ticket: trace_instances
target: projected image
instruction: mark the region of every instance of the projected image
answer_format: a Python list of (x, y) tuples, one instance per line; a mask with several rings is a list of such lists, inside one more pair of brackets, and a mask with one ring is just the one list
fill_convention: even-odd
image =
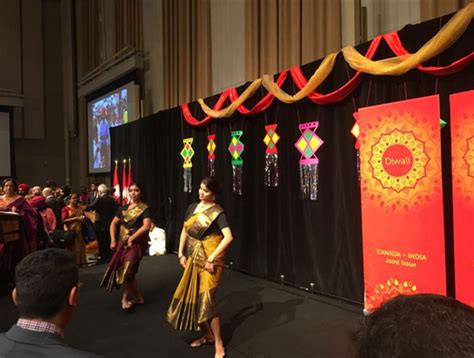
[[(118, 89), (103, 97), (89, 103), (89, 171), (93, 173), (107, 172), (110, 171), (110, 128), (116, 126), (129, 122), (130, 108), (130, 88), (127, 86)], [(131, 90), (135, 89), (133, 85)], [(137, 118), (131, 118), (132, 120)]]

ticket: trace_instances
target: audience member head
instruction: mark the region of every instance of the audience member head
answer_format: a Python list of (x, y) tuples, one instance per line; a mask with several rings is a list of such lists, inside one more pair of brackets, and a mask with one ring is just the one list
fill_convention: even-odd
[(40, 186), (33, 186), (31, 190), (31, 194), (34, 196), (41, 196), (42, 194), (42, 190)]
[(34, 252), (22, 259), (20, 263), (16, 266), (15, 275), (15, 282), (16, 286), (12, 294), (13, 300), (17, 307), (21, 318), (36, 319), (48, 321), (54, 323), (63, 328), (70, 319), (77, 302), (78, 270), (73, 257), (69, 251), (61, 249), (52, 248)]
[(98, 185), (97, 183), (91, 183), (90, 186), (90, 192), (94, 192), (97, 191)]
[(104, 184), (100, 184), (98, 187), (98, 195), (100, 196), (104, 196), (109, 195), (109, 188)]
[(359, 343), (358, 352), (360, 358), (368, 358), (389, 357), (393, 358), (412, 357), (428, 357), (459, 358), (474, 356), (474, 309), (452, 298), (433, 294), (418, 294), (408, 296), (400, 295), (384, 303), (380, 308), (364, 318), (358, 339)]
[(45, 187), (42, 192), (42, 195), (46, 198), (47, 198), (53, 195), (53, 192), (51, 188), (49, 187)]
[(66, 198), (67, 203), (71, 206), (73, 207), (77, 207), (79, 204), (79, 195), (77, 193), (73, 192), (70, 196)]
[(30, 187), (26, 184), (22, 183), (18, 185), (18, 194), (22, 196), (26, 196), (28, 193), (29, 195)]
[(3, 180), (2, 185), (2, 190), (6, 196), (11, 195), (12, 195), (17, 192), (18, 187), (14, 179), (10, 178), (7, 178)]
[(61, 188), (59, 187), (57, 187), (54, 191), (54, 196), (57, 198), (62, 198), (63, 196), (63, 192)]

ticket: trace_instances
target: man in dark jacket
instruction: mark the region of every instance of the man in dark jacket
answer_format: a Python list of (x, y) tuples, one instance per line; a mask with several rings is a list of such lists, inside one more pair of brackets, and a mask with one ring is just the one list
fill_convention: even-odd
[(47, 249), (34, 252), (23, 259), (16, 267), (16, 286), (12, 293), (12, 298), (19, 311), (19, 320), (5, 333), (0, 335), (0, 357), (4, 358), (13, 357), (98, 357), (95, 355), (77, 350), (67, 346), (63, 341), (64, 331), (74, 312), (77, 301), (78, 270), (71, 252), (60, 249)]
[(90, 186), (90, 191), (88, 194), (87, 204), (89, 205), (93, 203), (98, 197), (98, 187), (96, 183), (92, 183)]
[(62, 209), (65, 205), (64, 201), (58, 198), (53, 195), (53, 190), (49, 187), (45, 187), (42, 192), (42, 193), (45, 198), (45, 202), (47, 207), (53, 210), (54, 213), (56, 218), (57, 223), (56, 227), (58, 228), (62, 228), (63, 222), (62, 224), (61, 211)]
[(86, 207), (85, 211), (95, 211), (95, 227), (97, 235), (99, 254), (100, 257), (98, 262), (105, 262), (111, 258), (110, 241), (110, 235), (109, 230), (111, 222), (118, 208), (118, 205), (114, 199), (110, 196), (110, 192), (108, 188), (105, 184), (98, 185), (98, 195), (97, 199)]

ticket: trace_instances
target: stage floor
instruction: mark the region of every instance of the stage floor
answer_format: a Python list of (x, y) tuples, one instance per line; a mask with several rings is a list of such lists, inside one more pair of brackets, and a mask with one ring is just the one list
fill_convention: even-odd
[[(357, 328), (359, 320), (362, 316), (362, 308), (332, 300), (246, 275), (236, 271), (226, 270), (217, 294), (223, 336), (227, 349), (227, 358), (246, 357), (354, 357), (354, 352), (351, 335)], [(190, 348), (188, 343), (200, 334), (192, 332), (176, 332), (165, 320), (167, 308), (182, 271), (174, 254), (156, 257), (146, 257), (142, 262), (138, 278), (146, 303), (129, 313), (120, 310), (120, 295), (118, 291), (110, 293), (98, 287), (105, 265), (100, 265), (80, 270), (80, 279), (82, 283), (77, 311), (66, 330), (66, 342), (74, 347), (98, 353), (107, 357), (213, 357), (213, 346)], [(0, 331), (6, 331), (16, 320), (16, 312), (9, 295), (0, 296)]]

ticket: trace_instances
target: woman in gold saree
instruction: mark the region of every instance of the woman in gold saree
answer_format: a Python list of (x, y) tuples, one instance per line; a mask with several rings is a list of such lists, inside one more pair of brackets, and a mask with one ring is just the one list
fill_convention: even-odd
[(87, 266), (86, 251), (85, 242), (83, 237), (82, 232), (83, 225), (85, 218), (83, 210), (79, 206), (79, 199), (78, 194), (74, 193), (70, 197), (67, 206), (62, 209), (61, 214), (61, 219), (68, 231), (71, 231), (75, 233), (74, 242), (70, 248), (74, 256), (76, 264), (80, 266)]
[(115, 287), (123, 286), (123, 291), (121, 303), (124, 310), (128, 310), (135, 304), (144, 304), (144, 299), (139, 289), (137, 280), (135, 276), (138, 271), (139, 264), (146, 250), (148, 243), (148, 234), (151, 224), (151, 210), (146, 204), (142, 202), (142, 192), (140, 186), (134, 183), (129, 188), (129, 195), (132, 203), (119, 209), (110, 226), (110, 233), (111, 241), (110, 248), (114, 253), (103, 278), (101, 283), (101, 287), (105, 287), (110, 291)]
[[(215, 298), (215, 293), (222, 275), (224, 260), (224, 252), (233, 239), (224, 211), (215, 201), (215, 194), (220, 190), (220, 183), (213, 177), (207, 177), (200, 183), (199, 196), (200, 202), (191, 204), (188, 208), (180, 239), (178, 257), (180, 265), (185, 269), (180, 282), (175, 292), (167, 314), (167, 321), (177, 330), (203, 330), (204, 336), (192, 342), (191, 347), (198, 347), (207, 343), (215, 345), (215, 357), (224, 357), (225, 352), (220, 329), (220, 320), (216, 309)], [(187, 256), (183, 255), (186, 247)]]

